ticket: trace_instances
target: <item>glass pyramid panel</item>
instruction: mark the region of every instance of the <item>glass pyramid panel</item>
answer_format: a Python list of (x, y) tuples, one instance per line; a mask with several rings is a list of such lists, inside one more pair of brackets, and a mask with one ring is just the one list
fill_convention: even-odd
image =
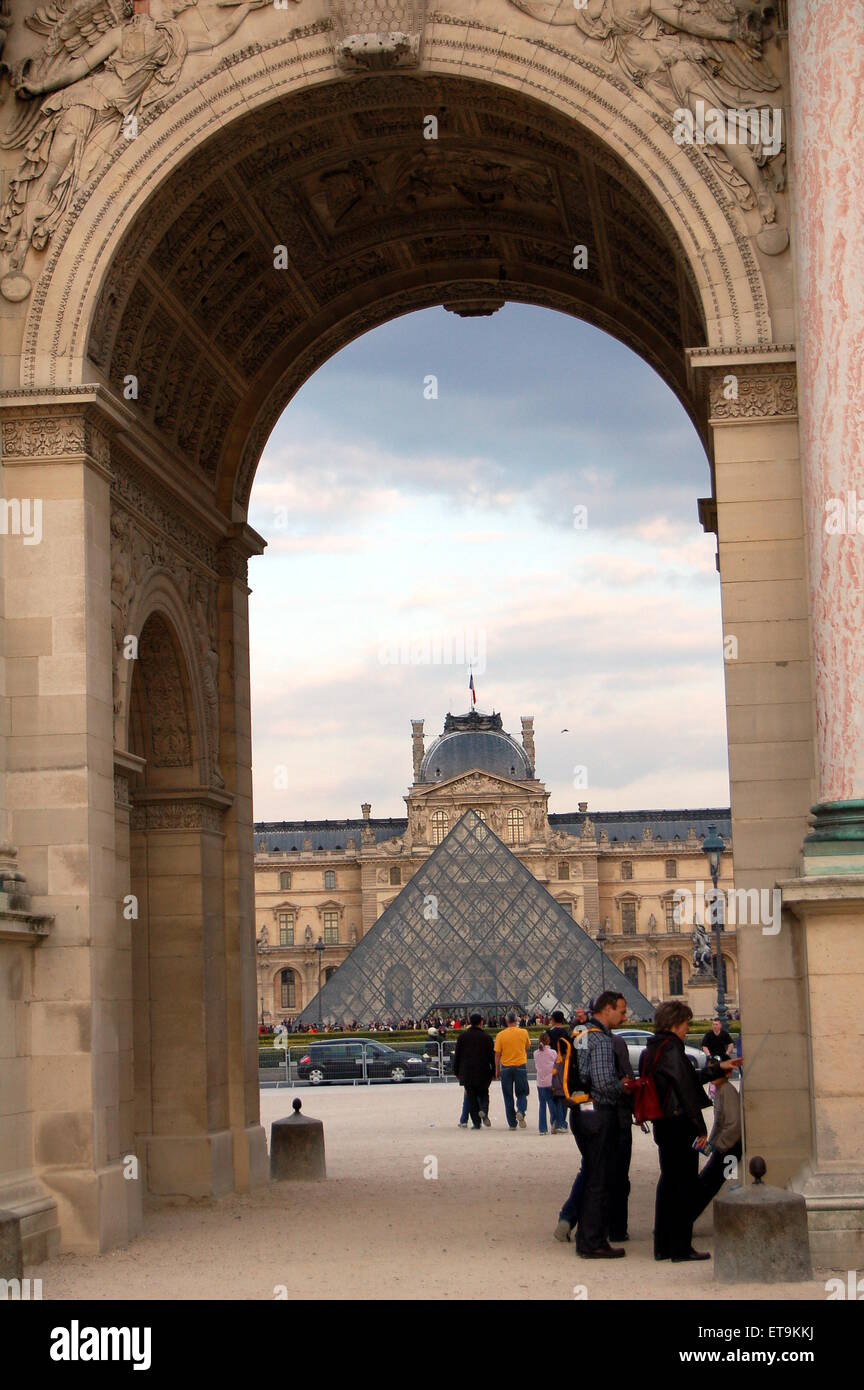
[[(527, 1013), (548, 1013), (560, 1006), (568, 1016), (606, 988), (616, 988), (626, 997), (631, 1018), (652, 1019), (653, 1005), (601, 951), (599, 947), (474, 812), (467, 812), (321, 989), (321, 1016), (327, 1024), (369, 1023), (390, 1018), (456, 1010), (462, 1015), (473, 1008), (495, 1014), (512, 1005)], [(318, 1022), (319, 1002), (317, 994), (299, 1016), (304, 1023)]]

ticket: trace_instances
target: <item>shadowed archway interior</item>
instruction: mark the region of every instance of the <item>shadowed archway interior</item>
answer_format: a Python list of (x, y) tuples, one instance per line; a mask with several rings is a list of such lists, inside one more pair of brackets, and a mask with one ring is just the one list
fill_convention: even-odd
[[(706, 395), (688, 372), (685, 349), (706, 344), (705, 315), (688, 258), (656, 198), (608, 147), (584, 129), (524, 96), (467, 78), (373, 78), (302, 92), (231, 123), (167, 180), (118, 249), (102, 290), (89, 341), (88, 357), (103, 379), (120, 393), (133, 376), (138, 397), (132, 402), (154, 444), (181, 461), (228, 514), (243, 516), (258, 458), (275, 421), (300, 384), (331, 354), (369, 328), (413, 309), (440, 304), (462, 315), (491, 314), (507, 300), (536, 303), (574, 314), (613, 334), (650, 362), (683, 402), (708, 448)], [(427, 139), (430, 113), (437, 122), (436, 139)]]

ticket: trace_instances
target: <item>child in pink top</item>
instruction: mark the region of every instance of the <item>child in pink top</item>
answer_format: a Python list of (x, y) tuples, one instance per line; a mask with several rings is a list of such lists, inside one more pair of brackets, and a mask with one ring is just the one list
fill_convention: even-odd
[(554, 1123), (555, 1110), (553, 1109), (551, 1084), (553, 1071), (557, 1057), (555, 1050), (551, 1046), (548, 1032), (542, 1032), (539, 1037), (537, 1050), (534, 1057), (539, 1105), (539, 1134), (547, 1135), (547, 1108), (550, 1121)]

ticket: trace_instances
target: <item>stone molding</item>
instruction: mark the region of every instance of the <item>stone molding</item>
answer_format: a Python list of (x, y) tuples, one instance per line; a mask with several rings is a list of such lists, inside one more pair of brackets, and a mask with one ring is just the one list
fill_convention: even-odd
[[(708, 368), (709, 388), (709, 418), (712, 425), (736, 421), (775, 419), (797, 420), (798, 412), (797, 374), (794, 364), (762, 362), (751, 366), (739, 363), (729, 369), (713, 366)], [(730, 376), (737, 378), (737, 392), (733, 399), (727, 399), (726, 391)]]
[(232, 797), (203, 791), (199, 793), (182, 793), (159, 795), (142, 794), (133, 801), (131, 817), (131, 830), (138, 832), (157, 830), (199, 830), (223, 834), (222, 818), (232, 802)]
[(69, 408), (58, 406), (37, 408), (35, 414), (29, 407), (20, 413), (10, 406), (2, 410), (2, 463), (7, 466), (76, 461), (84, 458), (94, 464), (105, 476), (109, 476), (111, 450), (108, 436), (85, 409), (80, 413), (71, 413)]

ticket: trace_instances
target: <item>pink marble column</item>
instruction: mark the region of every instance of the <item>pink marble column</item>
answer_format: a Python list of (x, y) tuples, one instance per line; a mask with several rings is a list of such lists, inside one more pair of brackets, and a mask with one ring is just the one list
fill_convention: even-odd
[[(820, 803), (860, 801), (864, 796), (864, 359), (864, 21), (864, 0), (789, 0), (793, 225), (798, 307), (799, 410), (810, 565), (811, 606), (817, 712), (817, 747)], [(855, 840), (862, 824), (861, 807), (847, 807), (841, 816), (834, 812), (834, 839)], [(845, 821), (849, 835), (837, 825)]]

